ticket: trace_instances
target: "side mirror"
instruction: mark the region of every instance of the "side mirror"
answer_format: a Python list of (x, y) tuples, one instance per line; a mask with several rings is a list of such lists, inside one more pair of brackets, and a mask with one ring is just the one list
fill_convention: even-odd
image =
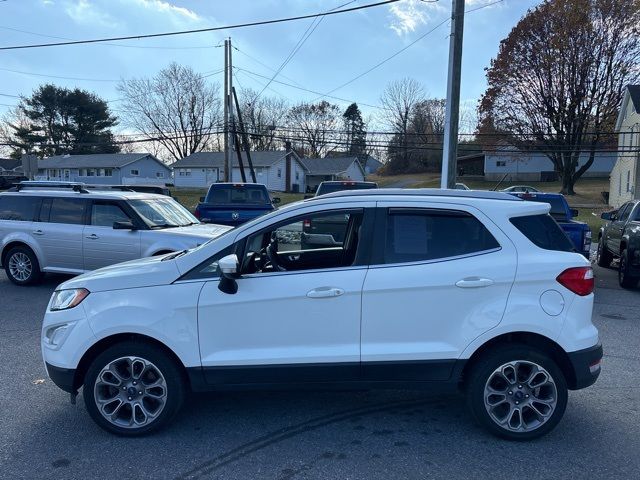
[(218, 262), (218, 268), (220, 272), (220, 279), (218, 287), (223, 293), (232, 294), (237, 293), (238, 287), (236, 279), (239, 278), (238, 269), (239, 271), (239, 264), (237, 256), (233, 253), (222, 258)]
[(133, 224), (131, 221), (118, 221), (113, 223), (113, 229), (122, 230), (135, 230), (137, 229)]
[(603, 220), (610, 221), (614, 219), (615, 217), (615, 212), (611, 211), (609, 212), (605, 212), (601, 213), (600, 218)]
[(281, 203), (281, 199), (278, 197), (274, 197), (272, 200), (273, 205), (274, 204), (278, 204)]
[(577, 209), (570, 209), (570, 210), (572, 217), (574, 217), (578, 216), (579, 212)]
[(202, 195), (199, 199), (200, 202), (204, 202), (205, 201), (205, 197), (203, 196)]

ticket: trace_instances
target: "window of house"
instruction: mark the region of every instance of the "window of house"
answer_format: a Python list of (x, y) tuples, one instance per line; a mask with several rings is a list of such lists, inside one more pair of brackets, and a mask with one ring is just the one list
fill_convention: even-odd
[(103, 177), (105, 173), (104, 169), (100, 168), (101, 169), (97, 169), (97, 176), (99, 177)]
[(164, 178), (164, 173), (162, 172), (157, 172), (156, 175), (157, 178)]
[(138, 176), (139, 174), (139, 170), (137, 169), (131, 169), (130, 172), (131, 175), (134, 176)]
[(87, 176), (90, 177), (95, 176), (96, 174), (96, 173), (95, 169), (87, 169)]
[(281, 169), (277, 169), (277, 177), (280, 178), (281, 178), (282, 174), (282, 170)]
[(299, 173), (300, 172), (296, 171), (295, 178), (297, 180), (299, 180)]
[(619, 175), (618, 193), (618, 195), (621, 195), (622, 193), (622, 172), (620, 172)]
[(631, 191), (630, 184), (630, 170), (627, 171), (626, 184), (626, 192), (630, 192)]
[(185, 169), (185, 176), (191, 176), (191, 172), (192, 173), (191, 169)]
[(493, 250), (500, 247), (499, 243), (480, 221), (473, 216), (465, 212), (451, 210), (389, 209), (387, 220), (385, 247), (382, 262), (387, 264), (424, 261), (452, 257)]
[(112, 174), (113, 172), (111, 168), (108, 168), (104, 169), (104, 175), (107, 177), (112, 177)]
[(77, 174), (81, 177), (85, 177), (86, 175), (86, 169), (81, 168), (80, 170), (79, 168), (79, 173)]
[(496, 160), (496, 166), (499, 167), (506, 167), (506, 161), (502, 160), (498, 160), (497, 162)]

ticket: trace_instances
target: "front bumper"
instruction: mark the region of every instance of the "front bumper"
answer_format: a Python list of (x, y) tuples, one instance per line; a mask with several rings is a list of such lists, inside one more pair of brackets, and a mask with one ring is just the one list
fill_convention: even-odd
[(599, 376), (601, 371), (601, 362), (603, 355), (602, 343), (599, 343), (595, 346), (573, 352), (569, 352), (568, 355), (574, 374), (574, 378), (569, 380), (569, 388), (573, 390), (582, 389), (594, 384)]
[(75, 376), (76, 370), (57, 367), (45, 362), (46, 369), (50, 379), (61, 389), (66, 392), (75, 394), (78, 390), (75, 386)]

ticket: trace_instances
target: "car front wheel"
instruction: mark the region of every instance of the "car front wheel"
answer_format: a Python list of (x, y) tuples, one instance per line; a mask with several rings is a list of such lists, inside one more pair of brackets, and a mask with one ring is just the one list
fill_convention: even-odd
[(509, 347), (494, 351), (481, 358), (471, 369), (467, 386), (467, 398), (469, 409), (478, 423), (495, 435), (511, 440), (529, 440), (540, 437), (551, 431), (559, 422), (563, 415), (567, 404), (568, 391), (565, 378), (555, 362), (539, 351), (525, 345)]
[(40, 279), (42, 274), (40, 268), (37, 258), (31, 249), (25, 246), (21, 246), (13, 248), (9, 251), (5, 258), (5, 271), (10, 281), (17, 285), (23, 286), (35, 283)]
[(161, 349), (150, 344), (134, 342), (126, 342), (112, 346), (96, 357), (88, 370), (84, 380), (83, 395), (89, 414), (98, 425), (109, 432), (125, 436), (139, 436), (158, 429), (170, 422), (182, 405), (185, 393), (185, 383), (179, 366)]

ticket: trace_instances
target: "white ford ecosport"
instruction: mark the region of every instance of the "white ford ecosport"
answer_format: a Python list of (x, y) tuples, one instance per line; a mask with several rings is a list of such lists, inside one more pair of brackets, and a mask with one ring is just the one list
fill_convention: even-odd
[(591, 386), (599, 376), (602, 351), (597, 330), (591, 322), (594, 280), (589, 262), (578, 252), (548, 213), (549, 205), (524, 201), (496, 191), (384, 190), (340, 192), (293, 204), (227, 232), (208, 243), (186, 252), (120, 264), (77, 277), (59, 286), (50, 300), (42, 329), (42, 351), (50, 378), (74, 398), (81, 386), (89, 414), (104, 430), (123, 435), (140, 435), (170, 422), (188, 391), (299, 386), (415, 387), (430, 390), (439, 388), (465, 391), (472, 415), (491, 432), (510, 439), (526, 440), (545, 434), (558, 425), (567, 404), (567, 390)]

